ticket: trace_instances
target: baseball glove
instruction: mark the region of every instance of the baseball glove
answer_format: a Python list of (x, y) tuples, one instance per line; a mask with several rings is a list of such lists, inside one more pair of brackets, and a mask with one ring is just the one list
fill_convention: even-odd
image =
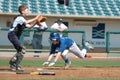
[(45, 22), (47, 19), (48, 18), (42, 16), (40, 17), (36, 20), (36, 24), (39, 25), (40, 25), (41, 22)]

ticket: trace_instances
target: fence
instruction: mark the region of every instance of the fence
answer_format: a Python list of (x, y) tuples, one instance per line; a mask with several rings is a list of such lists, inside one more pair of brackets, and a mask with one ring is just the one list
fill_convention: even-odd
[[(86, 39), (85, 34), (86, 36), (85, 31), (77, 30), (66, 30), (62, 33), (78, 33), (82, 34), (82, 40), (81, 38), (82, 42), (82, 46), (83, 44), (84, 43)], [(37, 29), (25, 29), (22, 35), (21, 36), (20, 40), (22, 44), (23, 44), (25, 36), (29, 35), (29, 32), (32, 32), (36, 30)], [(50, 51), (47, 49), (27, 49), (28, 53), (30, 51)], [(12, 49), (0, 48), (0, 51), (15, 51), (15, 49)], [(5, 27), (0, 27), (0, 30), (3, 31), (8, 31), (10, 29)], [(58, 32), (55, 30), (47, 29), (49, 30), (43, 31), (46, 32)]]
[[(118, 34), (120, 34), (120, 31), (108, 31), (106, 34), (106, 51), (108, 54), (108, 56), (117, 57), (115, 56), (119, 57), (120, 55), (120, 47), (111, 47), (112, 44), (111, 39), (113, 38), (114, 39), (113, 42), (114, 40), (113, 44), (114, 43), (117, 41), (112, 37), (111, 38), (111, 34), (112, 35), (114, 34), (118, 36), (117, 38), (119, 38), (119, 36)], [(119, 43), (118, 42), (118, 44), (119, 44)]]

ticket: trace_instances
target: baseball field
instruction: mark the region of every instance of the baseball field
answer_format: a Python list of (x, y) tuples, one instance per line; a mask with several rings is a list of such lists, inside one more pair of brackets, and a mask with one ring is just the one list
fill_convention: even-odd
[[(69, 69), (65, 70), (64, 69), (64, 61), (60, 58), (58, 62), (52, 67), (42, 66), (42, 63), (47, 59), (48, 55), (45, 53), (41, 53), (39, 57), (33, 57), (33, 54), (32, 54), (29, 56), (25, 56), (21, 64), (23, 66), (24, 72), (53, 72), (56, 74), (54, 75), (49, 75), (27, 74), (16, 74), (16, 72), (10, 70), (9, 65), (9, 61), (12, 55), (6, 55), (4, 54), (0, 56), (0, 80), (33, 80), (120, 80), (120, 58), (104, 57), (98, 55), (98, 57), (94, 56), (91, 58), (81, 59), (77, 58), (74, 56), (69, 56), (70, 59), (72, 63)], [(102, 53), (101, 54), (102, 56)]]

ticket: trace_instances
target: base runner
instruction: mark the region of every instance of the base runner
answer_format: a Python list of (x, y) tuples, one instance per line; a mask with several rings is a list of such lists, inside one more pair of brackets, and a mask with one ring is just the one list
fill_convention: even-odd
[[(69, 51), (71, 52), (78, 57), (83, 59), (83, 58), (87, 57), (87, 54), (86, 54), (89, 49), (95, 49), (87, 42), (86, 41), (82, 50), (79, 49), (79, 48), (75, 42), (76, 41), (74, 41), (71, 39), (67, 37), (60, 37), (58, 33), (52, 32), (54, 33), (51, 33), (49, 38), (50, 38), (52, 44), (51, 45), (51, 49), (50, 54), (47, 61), (42, 64), (45, 65), (51, 66), (55, 65), (55, 64), (61, 55), (65, 62), (65, 68), (64, 66), (65, 69), (69, 68), (69, 67), (71, 63), (71, 61), (69, 60), (67, 55)], [(50, 61), (54, 55), (53, 55), (55, 52), (58, 47), (58, 52), (54, 60), (50, 63)]]

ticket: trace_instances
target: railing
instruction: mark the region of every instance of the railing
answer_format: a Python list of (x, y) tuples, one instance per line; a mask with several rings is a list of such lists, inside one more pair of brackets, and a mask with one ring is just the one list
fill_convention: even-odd
[[(86, 39), (86, 36), (85, 31), (81, 30), (66, 30), (62, 32), (65, 33), (82, 33), (82, 45), (83, 45)], [(48, 50), (44, 50), (40, 49), (42, 50), (34, 49), (27, 49), (27, 51), (50, 51)], [(5, 27), (0, 27), (0, 30), (3, 31), (8, 31), (10, 29)], [(28, 31), (29, 32), (35, 31), (37, 29), (25, 29), (24, 32)], [(57, 30), (46, 29), (48, 30), (44, 31), (45, 32), (57, 32)], [(23, 33), (21, 36), (21, 39), (20, 40), (23, 45), (24, 40), (24, 36), (25, 37)], [(0, 51), (14, 51), (14, 49), (0, 49)]]
[(110, 35), (113, 34), (120, 34), (120, 31), (110, 31), (106, 32), (106, 52), (108, 53), (112, 53), (110, 52), (114, 53), (118, 53), (119, 52), (120, 54), (120, 50), (110, 50), (110, 38), (111, 40)]

